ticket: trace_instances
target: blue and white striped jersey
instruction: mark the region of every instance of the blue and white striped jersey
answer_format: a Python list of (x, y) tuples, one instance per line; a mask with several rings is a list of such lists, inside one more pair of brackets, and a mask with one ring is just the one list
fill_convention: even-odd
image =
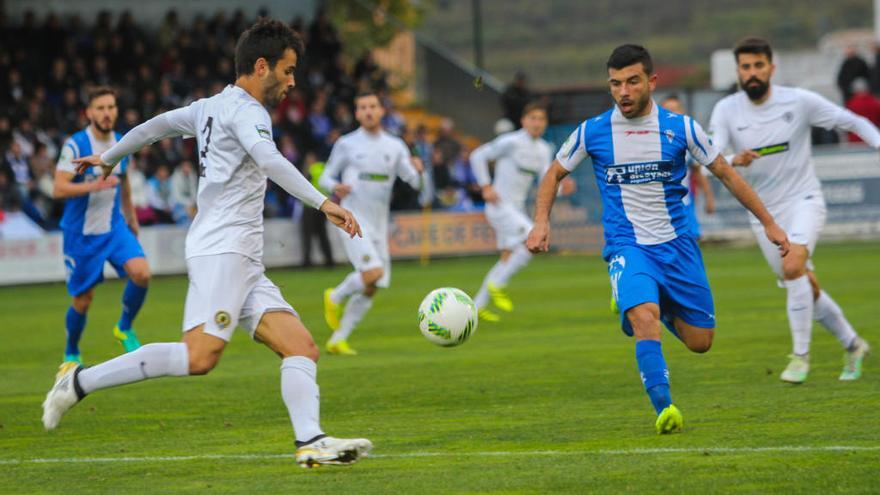
[[(68, 243), (79, 252), (93, 252), (111, 237), (115, 228), (128, 228), (121, 210), (121, 182), (116, 187), (99, 191), (95, 191), (82, 196), (73, 197), (65, 199), (65, 207), (60, 225), (67, 239), (76, 241)], [(121, 138), (121, 134), (114, 132), (110, 140), (102, 141), (93, 136), (90, 127), (73, 134), (64, 144), (57, 165), (58, 170), (76, 174), (73, 179), (74, 183), (95, 181), (102, 172), (98, 167), (89, 168), (85, 174), (77, 174), (72, 159), (101, 153), (108, 149)], [(127, 156), (113, 171), (114, 175), (124, 176), (128, 165)]]
[(621, 245), (657, 245), (690, 233), (689, 224), (682, 199), (688, 192), (682, 181), (687, 171), (686, 154), (688, 150), (696, 161), (704, 166), (712, 163), (719, 154), (700, 126), (692, 118), (665, 110), (652, 101), (652, 111), (644, 117), (629, 119), (623, 116), (617, 107), (581, 123), (559, 150), (556, 159), (570, 172), (587, 156), (592, 158), (593, 168), (604, 207), (603, 222), (607, 253)]

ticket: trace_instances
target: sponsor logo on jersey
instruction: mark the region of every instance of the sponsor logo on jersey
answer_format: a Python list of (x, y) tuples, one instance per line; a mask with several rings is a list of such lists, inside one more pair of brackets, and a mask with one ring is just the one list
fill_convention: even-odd
[(646, 130), (628, 130), (623, 134), (628, 137), (634, 135), (646, 135), (650, 133), (652, 131)]
[(360, 180), (382, 182), (386, 181), (391, 177), (387, 174), (375, 173), (365, 172), (361, 172), (358, 176)]
[(538, 175), (538, 172), (533, 170), (528, 169), (523, 167), (518, 167), (517, 169), (520, 173), (534, 177)]
[(217, 325), (220, 329), (224, 329), (229, 326), (231, 322), (231, 318), (229, 313), (221, 310), (215, 313), (214, 320)]
[(271, 141), (271, 133), (269, 129), (264, 125), (260, 124), (256, 124), (255, 128), (259, 136), (264, 139), (270, 139)]
[(675, 133), (671, 129), (667, 129), (664, 133), (669, 143), (673, 142), (675, 138)]
[(774, 144), (756, 148), (752, 148), (755, 152), (762, 156), (764, 156), (786, 152), (789, 150), (789, 142), (783, 142), (785, 143)]
[(670, 160), (661, 160), (659, 161), (609, 165), (606, 169), (606, 183), (611, 184), (642, 184), (654, 182), (667, 182), (673, 179), (673, 162)]

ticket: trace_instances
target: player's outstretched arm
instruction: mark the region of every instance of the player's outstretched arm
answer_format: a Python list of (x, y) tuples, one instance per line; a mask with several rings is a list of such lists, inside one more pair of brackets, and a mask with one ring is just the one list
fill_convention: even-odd
[(529, 250), (534, 253), (545, 252), (549, 250), (550, 240), (550, 214), (561, 182), (569, 173), (558, 160), (554, 160), (550, 168), (541, 181), (536, 198), (535, 209), (535, 220), (534, 225), (527, 238), (526, 245)]
[(83, 173), (90, 167), (98, 166), (102, 168), (104, 177), (110, 175), (115, 165), (125, 157), (138, 151), (145, 146), (163, 139), (185, 135), (196, 135), (192, 127), (191, 106), (181, 108), (164, 113), (154, 117), (132, 129), (119, 141), (101, 155), (94, 155), (71, 160), (77, 167), (77, 173)]
[(789, 250), (789, 241), (785, 232), (777, 224), (758, 196), (748, 184), (733, 168), (720, 153), (707, 168), (715, 175), (741, 204), (756, 216), (763, 226), (768, 239), (779, 247), (781, 256), (786, 256)]

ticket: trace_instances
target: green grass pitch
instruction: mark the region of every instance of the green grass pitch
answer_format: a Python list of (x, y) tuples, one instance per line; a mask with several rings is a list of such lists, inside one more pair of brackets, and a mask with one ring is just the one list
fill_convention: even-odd
[[(653, 430), (654, 414), (637, 375), (633, 341), (623, 336), (608, 308), (609, 289), (603, 261), (597, 256), (541, 256), (510, 283), (516, 310), (499, 324), (481, 324), (468, 344), (450, 350), (433, 346), (420, 335), (416, 323), (417, 304), (433, 287), (457, 286), (473, 294), (493, 260), (489, 258), (438, 260), (423, 268), (414, 262), (395, 263), (392, 288), (383, 292), (351, 341), (361, 354), (353, 358), (324, 355), (319, 364), (323, 426), (333, 436), (366, 436), (375, 443), (374, 456), (352, 467), (303, 470), (294, 465), (291, 427), (279, 393), (279, 359), (267, 349), (237, 334), (216, 369), (206, 377), (167, 378), (95, 393), (69, 412), (55, 432), (42, 431), (40, 406), (62, 355), (67, 297), (62, 284), (0, 288), (0, 493), (703, 493), (878, 493), (880, 482), (880, 358), (869, 356), (861, 382), (839, 383), (843, 352), (832, 336), (817, 326), (814, 331), (811, 375), (806, 385), (790, 386), (778, 381), (791, 345), (784, 309), (785, 298), (756, 249), (711, 248), (704, 251), (720, 324), (712, 351), (694, 355), (667, 333), (663, 345), (671, 373), (673, 399), (685, 415), (685, 433), (660, 437)], [(880, 349), (877, 320), (880, 291), (880, 243), (821, 244), (815, 259), (823, 285), (843, 307), (854, 326)], [(184, 277), (155, 278), (136, 326), (143, 342), (178, 340), (186, 282)], [(342, 279), (348, 268), (329, 271), (273, 270), (269, 274), (301, 314), (321, 346), (329, 335), (321, 313), (322, 290)], [(116, 280), (98, 288), (82, 344), (84, 359), (91, 363), (109, 358), (119, 351), (110, 331), (118, 315), (122, 284)]]

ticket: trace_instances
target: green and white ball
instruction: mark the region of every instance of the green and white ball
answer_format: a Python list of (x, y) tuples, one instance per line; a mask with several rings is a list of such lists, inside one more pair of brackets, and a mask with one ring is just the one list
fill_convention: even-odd
[(419, 327), (423, 335), (430, 341), (435, 344), (446, 347), (456, 346), (465, 342), (476, 331), (478, 322), (478, 314), (473, 300), (464, 292), (456, 288), (445, 287), (433, 290), (424, 298), (419, 307), (418, 314)]

